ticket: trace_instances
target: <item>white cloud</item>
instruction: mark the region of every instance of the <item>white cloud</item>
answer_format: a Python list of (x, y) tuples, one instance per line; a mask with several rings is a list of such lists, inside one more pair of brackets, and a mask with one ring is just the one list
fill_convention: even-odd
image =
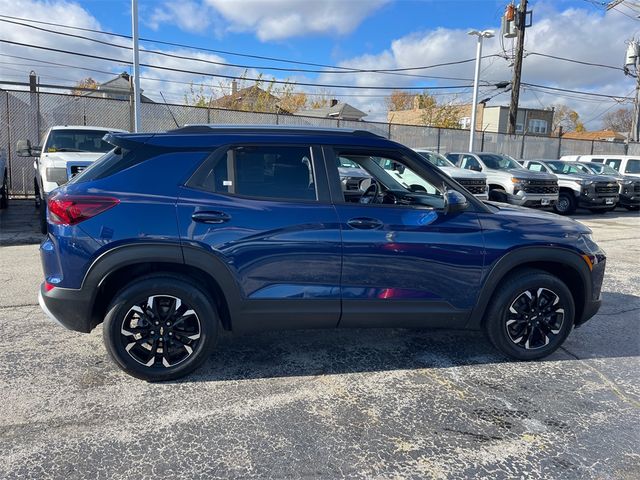
[(207, 4), (214, 8), (229, 24), (228, 29), (233, 32), (245, 32), (254, 31), (261, 41), (278, 40), (294, 37), (323, 34), (334, 34), (343, 35), (352, 31), (368, 16), (390, 0), (325, 0), (321, 1), (307, 0), (205, 0)]
[(185, 31), (194, 32), (202, 32), (208, 29), (214, 21), (214, 13), (208, 6), (193, 1), (187, 0), (178, 2), (166, 2), (153, 10), (147, 19), (143, 19), (152, 29), (158, 30), (163, 23), (174, 23), (180, 28)]

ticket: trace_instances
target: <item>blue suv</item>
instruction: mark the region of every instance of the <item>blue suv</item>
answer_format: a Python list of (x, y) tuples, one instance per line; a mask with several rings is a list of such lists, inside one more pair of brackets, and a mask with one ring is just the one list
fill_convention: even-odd
[[(193, 371), (211, 355), (219, 330), (242, 332), (264, 329), (298, 329), (338, 327), (431, 327), (484, 330), (495, 347), (511, 358), (529, 360), (544, 357), (559, 347), (572, 329), (592, 317), (599, 309), (606, 254), (593, 242), (588, 227), (553, 214), (502, 204), (482, 203), (447, 175), (404, 146), (366, 131), (306, 128), (189, 126), (172, 131), (153, 134), (110, 133), (104, 137), (115, 148), (59, 189), (48, 200), (48, 235), (40, 247), (45, 280), (40, 289), (40, 305), (51, 318), (74, 331), (89, 332), (102, 322), (105, 345), (116, 364), (131, 375), (151, 381), (174, 379)], [(346, 190), (337, 167), (346, 161), (356, 165), (372, 176), (358, 191)]]

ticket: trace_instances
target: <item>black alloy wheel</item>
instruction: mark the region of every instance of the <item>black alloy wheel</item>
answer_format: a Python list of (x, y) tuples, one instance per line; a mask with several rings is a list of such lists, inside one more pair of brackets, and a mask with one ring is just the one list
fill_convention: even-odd
[(499, 284), (488, 306), (483, 325), (484, 330), (492, 344), (505, 355), (520, 360), (532, 360), (545, 357), (561, 346), (573, 327), (575, 307), (571, 291), (559, 278), (545, 271), (527, 268), (510, 274)]
[(558, 200), (553, 207), (556, 213), (563, 215), (568, 215), (574, 213), (576, 209), (576, 201), (572, 194), (565, 192), (560, 192)]
[(560, 301), (560, 297), (554, 292), (546, 288), (528, 289), (523, 292), (513, 301), (508, 310), (505, 324), (508, 336), (513, 343), (526, 349), (537, 349), (548, 345), (553, 337), (557, 336), (561, 332), (563, 323), (565, 319), (565, 312)]
[(179, 298), (168, 295), (151, 295), (144, 301), (132, 306), (122, 320), (120, 340), (122, 346), (129, 355), (137, 362), (148, 367), (159, 366), (166, 368), (174, 366), (187, 359), (197, 347), (201, 337), (200, 321), (194, 310)]
[(219, 321), (212, 299), (188, 277), (169, 273), (162, 273), (136, 279), (117, 293), (109, 306), (104, 320), (103, 335), (106, 348), (115, 363), (128, 374), (149, 381), (173, 380), (185, 376), (204, 363), (213, 349), (217, 335)]

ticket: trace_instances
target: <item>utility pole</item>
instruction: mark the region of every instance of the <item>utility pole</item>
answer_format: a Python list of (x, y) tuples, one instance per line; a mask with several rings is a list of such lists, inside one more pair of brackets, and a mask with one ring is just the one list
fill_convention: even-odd
[[(636, 142), (640, 141), (640, 43), (634, 39), (633, 39), (628, 42), (624, 70), (626, 75), (636, 76), (636, 87), (634, 103), (634, 109), (632, 126), (629, 137), (632, 141)], [(636, 71), (632, 73), (632, 68)]]
[(140, 85), (139, 62), (139, 52), (138, 41), (139, 37), (138, 28), (138, 4), (137, 0), (132, 0), (132, 18), (133, 62), (134, 69), (133, 78), (133, 103), (134, 123), (133, 121), (134, 132), (140, 132)]
[(493, 30), (485, 30), (483, 31), (473, 30), (467, 33), (473, 36), (477, 36), (476, 59), (474, 77), (474, 83), (472, 99), (470, 132), (469, 141), (469, 152), (474, 152), (474, 146), (476, 126), (476, 120), (477, 104), (479, 83), (480, 69), (482, 54), (483, 38), (492, 38), (494, 34)]
[[(521, 78), (524, 48), (527, 8), (527, 0), (522, 0), (516, 12), (517, 42), (512, 84), (512, 91), (509, 112), (509, 117), (508, 134), (514, 134), (516, 130), (517, 113), (518, 109)], [(526, 125), (523, 125), (523, 130), (526, 130)]]

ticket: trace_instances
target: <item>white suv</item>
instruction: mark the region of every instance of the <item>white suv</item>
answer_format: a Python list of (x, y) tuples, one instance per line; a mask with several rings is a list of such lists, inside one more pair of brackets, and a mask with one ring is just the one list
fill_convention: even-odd
[(640, 156), (617, 155), (613, 154), (597, 154), (595, 155), (566, 155), (561, 157), (561, 160), (572, 161), (601, 163), (609, 166), (613, 168), (623, 175), (628, 175), (636, 177), (640, 177)]

